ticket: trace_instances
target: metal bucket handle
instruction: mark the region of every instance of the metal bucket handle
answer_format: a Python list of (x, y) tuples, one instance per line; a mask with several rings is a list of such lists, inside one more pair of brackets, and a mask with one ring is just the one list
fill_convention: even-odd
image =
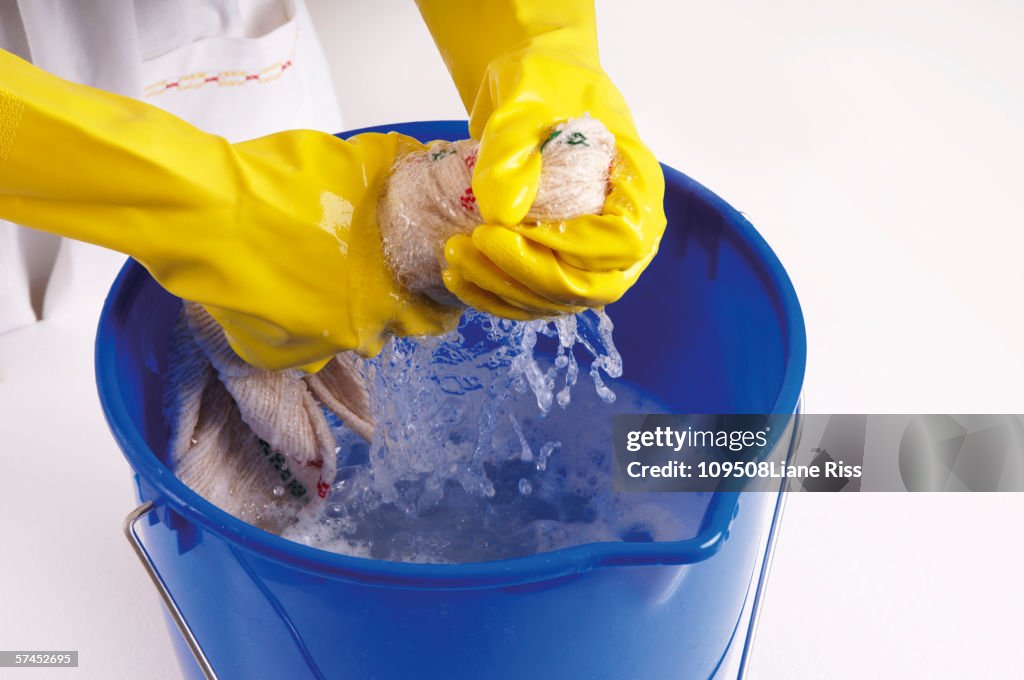
[(147, 501), (127, 514), (123, 524), (123, 531), (149, 577), (159, 593), (167, 609), (179, 631), (186, 642), (196, 662), (207, 680), (218, 680), (217, 674), (186, 620), (138, 535), (135, 530), (135, 523), (156, 508), (153, 501)]

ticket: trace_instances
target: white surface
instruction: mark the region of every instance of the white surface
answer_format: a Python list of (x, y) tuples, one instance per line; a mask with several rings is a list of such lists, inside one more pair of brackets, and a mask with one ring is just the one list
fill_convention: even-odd
[[(808, 406), (813, 412), (1024, 412), (1024, 322), (1019, 310), (1024, 278), (1018, 261), (1024, 246), (1020, 159), (1024, 157), (1024, 48), (1018, 38), (1024, 7), (1013, 2), (939, 3), (913, 1), (845, 3), (633, 2), (599, 2), (603, 61), (631, 104), (645, 137), (663, 160), (700, 180), (747, 214), (780, 256), (800, 294), (809, 333)], [(1019, 565), (1024, 561), (1024, 537), (1015, 520), (1024, 510), (1024, 495), (793, 495), (789, 501), (752, 663), (750, 678), (1011, 677), (1020, 673), (1019, 613), (1024, 607)], [(0, 647), (70, 647), (82, 650), (80, 677), (178, 677), (154, 595), (120, 534), (120, 521), (133, 503), (128, 471), (103, 422), (93, 388), (90, 345), (97, 310), (81, 311), (0, 337), (0, 429), (7, 483), (0, 510), (0, 534), (6, 542), (0, 569)], [(465, 115), (410, 1), (309, 1), (331, 65), (348, 126)]]
[[(0, 564), (0, 646), (4, 649), (79, 649), (80, 670), (60, 669), (61, 677), (102, 678), (175, 678), (179, 676), (161, 614), (162, 606), (120, 531), (125, 514), (136, 505), (130, 470), (112, 439), (99, 406), (92, 369), (92, 343), (98, 309), (82, 309), (82, 313), (40, 323), (0, 336), (0, 403), (4, 491), (0, 505), (0, 537), (4, 538)], [(0, 670), (0, 678), (55, 677), (57, 670)]]

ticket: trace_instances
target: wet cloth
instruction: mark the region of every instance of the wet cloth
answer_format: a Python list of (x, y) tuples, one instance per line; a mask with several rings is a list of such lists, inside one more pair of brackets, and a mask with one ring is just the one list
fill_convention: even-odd
[(359, 358), (353, 353), (340, 353), (314, 376), (298, 370), (268, 371), (246, 364), (230, 348), (220, 327), (200, 305), (186, 301), (171, 337), (164, 387), (164, 411), (170, 430), (168, 453), (175, 474), (191, 488), (223, 510), (275, 533), (288, 525), (298, 511), (312, 499), (325, 499), (336, 472), (335, 438), (324, 409), (330, 409), (350, 429), (369, 440), (374, 426), (369, 416), (369, 396), (355, 365)]

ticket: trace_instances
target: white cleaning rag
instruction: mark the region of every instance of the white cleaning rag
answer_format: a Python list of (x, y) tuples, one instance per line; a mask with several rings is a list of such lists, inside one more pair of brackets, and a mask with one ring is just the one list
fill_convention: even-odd
[(355, 368), (358, 357), (351, 353), (340, 353), (315, 376), (297, 370), (269, 371), (248, 365), (231, 350), (220, 327), (199, 304), (186, 302), (171, 338), (164, 390), (165, 415), (170, 425), (169, 450), (171, 464), (179, 478), (198, 493), (225, 511), (275, 533), (287, 526), (310, 498), (325, 499), (336, 474), (335, 438), (322, 407), (332, 410), (352, 431), (369, 440), (374, 426), (369, 414), (369, 395)]

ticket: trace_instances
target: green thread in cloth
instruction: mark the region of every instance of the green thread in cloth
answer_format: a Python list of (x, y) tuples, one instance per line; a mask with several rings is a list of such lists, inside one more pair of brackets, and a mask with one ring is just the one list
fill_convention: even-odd
[(554, 130), (549, 136), (541, 145), (539, 149), (542, 153), (549, 142), (550, 142), (561, 134), (561, 130)]
[[(587, 138), (582, 132), (574, 131), (568, 137), (565, 141), (565, 144), (573, 146), (582, 145), (589, 146)], [(541, 145), (539, 150), (543, 153), (545, 148), (548, 144), (562, 133), (562, 130), (554, 130), (549, 136)]]
[(580, 145), (589, 146), (587, 141), (587, 137), (581, 132), (576, 131), (576, 132), (571, 133), (565, 143), (573, 146)]

